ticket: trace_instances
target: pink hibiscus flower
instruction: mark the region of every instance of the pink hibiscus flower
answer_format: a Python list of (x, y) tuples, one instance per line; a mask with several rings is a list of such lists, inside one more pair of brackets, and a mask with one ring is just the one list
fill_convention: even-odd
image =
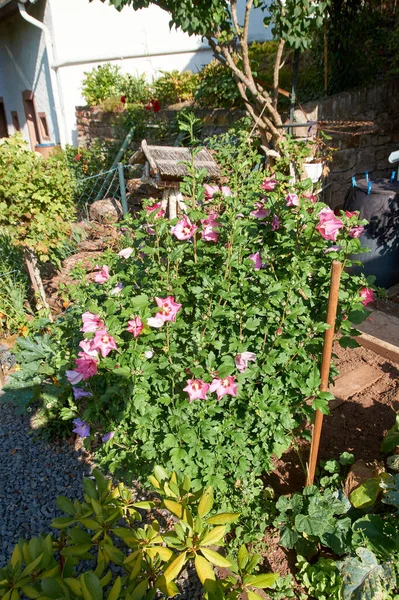
[(304, 198), (314, 204), (315, 202), (316, 204), (317, 200), (314, 194), (312, 193), (309, 195), (304, 195)]
[(286, 203), (286, 205), (289, 207), (295, 206), (299, 206), (299, 198), (297, 194), (295, 193), (288, 193), (285, 199)]
[(281, 222), (277, 215), (275, 213), (272, 220), (272, 231), (275, 231), (281, 228)]
[(73, 386), (82, 381), (83, 377), (82, 373), (79, 372), (75, 370), (67, 370), (66, 372), (66, 376), (68, 380)]
[(133, 320), (129, 320), (128, 323), (127, 331), (133, 334), (133, 337), (138, 337), (144, 328), (144, 325), (140, 318), (141, 317), (136, 316)]
[(161, 202), (157, 202), (152, 205), (146, 206), (145, 209), (148, 212), (153, 212), (154, 210), (158, 210), (161, 208), (162, 204)]
[(102, 327), (104, 327), (104, 324), (99, 317), (99, 316), (88, 311), (82, 314), (82, 319), (83, 325), (80, 331), (85, 332), (83, 333), (93, 332)]
[(164, 322), (169, 321), (175, 322), (176, 316), (180, 309), (182, 305), (175, 302), (173, 296), (169, 296), (166, 298), (161, 298), (155, 297), (156, 302), (158, 306), (161, 310), (156, 313), (155, 318), (163, 319)]
[(97, 330), (94, 337), (92, 341), (92, 349), (95, 349), (101, 352), (102, 357), (106, 357), (112, 350), (118, 350), (115, 339), (109, 334), (105, 328), (102, 329)]
[(269, 209), (264, 208), (264, 206), (263, 202), (256, 202), (254, 206), (256, 210), (252, 211), (250, 215), (258, 219), (260, 219), (267, 218), (270, 214), (270, 209)]
[(247, 370), (249, 361), (255, 361), (256, 359), (256, 354), (252, 352), (242, 352), (244, 353), (238, 354), (235, 358), (235, 362), (237, 369), (241, 372), (243, 372)]
[(230, 395), (236, 397), (237, 395), (237, 386), (234, 376), (228, 376), (223, 379), (218, 378), (214, 378), (210, 386), (209, 391), (212, 392), (216, 391), (218, 399), (219, 400), (225, 395)]
[(204, 227), (203, 231), (201, 233), (201, 237), (206, 241), (212, 241), (216, 242), (218, 238), (218, 233), (217, 229), (220, 227), (220, 223), (216, 220), (218, 216), (213, 210), (206, 219), (201, 219), (201, 222)]
[(123, 258), (128, 259), (131, 255), (133, 252), (133, 248), (129, 248), (131, 247), (123, 249), (118, 253), (118, 256)]
[(80, 341), (79, 345), (82, 349), (85, 354), (92, 357), (97, 357), (98, 353), (97, 349), (93, 348), (93, 343), (92, 345), (93, 340), (85, 340), (87, 339)]
[(219, 186), (217, 185), (204, 184), (205, 193), (205, 197), (207, 200), (211, 200), (215, 194), (219, 192)]
[(226, 186), (222, 186), (221, 188), (221, 192), (223, 196), (231, 196), (232, 194), (230, 187)]
[(374, 301), (374, 291), (370, 288), (365, 287), (360, 290), (360, 296), (362, 299), (361, 301), (364, 306)]
[(99, 269), (95, 275), (94, 278), (94, 282), (102, 284), (106, 282), (110, 277), (109, 272), (109, 267), (105, 265), (101, 266), (100, 268), (97, 264), (95, 269)]
[(364, 226), (363, 226), (359, 225), (361, 226), (356, 226), (352, 227), (349, 231), (349, 236), (353, 238), (359, 238), (361, 234), (362, 234), (364, 230)]
[(266, 191), (270, 191), (274, 190), (277, 184), (277, 180), (273, 179), (275, 178), (268, 177), (267, 178), (266, 177), (261, 185), (261, 188)]
[(191, 379), (187, 381), (187, 386), (183, 390), (187, 392), (189, 396), (189, 401), (191, 404), (193, 400), (198, 399), (207, 399), (206, 395), (211, 385), (207, 383), (200, 379)]
[(358, 211), (349, 212), (351, 211), (345, 211), (346, 216), (349, 218), (353, 217), (354, 216), (359, 217), (360, 212)]
[(178, 222), (171, 230), (172, 234), (176, 236), (180, 240), (186, 240), (191, 238), (195, 233), (198, 228), (195, 224), (192, 224), (189, 218), (185, 216), (182, 220), (178, 221)]
[(249, 258), (251, 260), (254, 262), (254, 270), (260, 270), (262, 267), (262, 261), (260, 252), (256, 252), (256, 253), (250, 255)]
[(95, 358), (90, 356), (83, 352), (78, 353), (79, 358), (75, 359), (76, 369), (74, 370), (82, 375), (82, 379), (86, 380), (96, 374), (98, 369), (98, 362)]
[(319, 215), (319, 223), (316, 227), (320, 234), (324, 239), (329, 240), (336, 241), (337, 235), (339, 231), (344, 225), (342, 221), (336, 217), (333, 211), (329, 208), (325, 208), (320, 211)]

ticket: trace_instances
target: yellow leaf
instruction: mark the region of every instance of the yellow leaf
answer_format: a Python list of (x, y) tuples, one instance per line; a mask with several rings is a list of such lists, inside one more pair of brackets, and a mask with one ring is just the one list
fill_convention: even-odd
[(205, 491), (200, 500), (198, 508), (198, 514), (200, 517), (204, 517), (205, 515), (209, 513), (213, 505), (214, 497), (212, 485), (205, 490)]
[(147, 548), (146, 548), (145, 552), (152, 558), (155, 558), (157, 554), (164, 562), (168, 561), (172, 558), (173, 554), (172, 550), (168, 548), (161, 546), (155, 546)]
[(199, 578), (202, 584), (204, 585), (206, 581), (211, 580), (215, 581), (216, 579), (214, 572), (211, 565), (206, 559), (201, 556), (197, 554), (195, 558), (195, 568)]
[(173, 581), (177, 576), (180, 572), (184, 565), (186, 561), (186, 552), (181, 553), (167, 568), (164, 573), (164, 576), (167, 583)]
[(155, 583), (155, 587), (156, 587), (161, 591), (163, 595), (169, 598), (174, 596), (178, 594), (179, 590), (174, 582), (166, 582), (164, 576), (159, 576), (161, 577), (158, 577)]
[(261, 596), (254, 592), (250, 590), (246, 590), (247, 592), (247, 594), (248, 600), (263, 600), (263, 598)]
[(240, 515), (240, 513), (220, 513), (209, 518), (205, 521), (209, 524), (216, 525), (223, 525), (229, 523), (231, 523), (239, 519)]
[(231, 567), (232, 563), (227, 559), (219, 554), (219, 553), (214, 551), (207, 548), (202, 548), (202, 547), (199, 549), (206, 559), (212, 563), (213, 564), (219, 567), (227, 567), (225, 568)]
[(148, 478), (153, 487), (157, 488), (155, 489), (160, 489), (160, 485), (157, 479), (152, 475), (151, 474)]
[(224, 526), (220, 526), (213, 528), (204, 538), (201, 542), (201, 546), (208, 546), (216, 544), (222, 540), (223, 539), (226, 532), (226, 527)]
[(163, 502), (165, 506), (172, 514), (173, 514), (177, 516), (178, 518), (182, 518), (183, 513), (183, 509), (182, 505), (172, 500), (167, 500), (167, 499)]

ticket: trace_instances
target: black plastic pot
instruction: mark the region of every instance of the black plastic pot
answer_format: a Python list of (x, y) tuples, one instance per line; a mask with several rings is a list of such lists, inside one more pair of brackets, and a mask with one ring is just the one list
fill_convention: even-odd
[(363, 271), (365, 275), (374, 275), (376, 278), (375, 285), (388, 288), (399, 282), (399, 181), (391, 182), (387, 179), (379, 179), (372, 182), (370, 193), (367, 193), (368, 182), (364, 179), (357, 181), (357, 185), (348, 190), (345, 198), (344, 209), (350, 211), (360, 211), (360, 217), (369, 222), (360, 238), (361, 246), (369, 248), (369, 252), (352, 256), (352, 259), (361, 260), (363, 267), (351, 267), (350, 272), (358, 274)]

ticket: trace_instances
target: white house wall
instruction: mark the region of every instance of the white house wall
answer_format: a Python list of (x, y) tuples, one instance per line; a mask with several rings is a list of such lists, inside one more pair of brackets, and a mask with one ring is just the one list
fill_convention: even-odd
[[(77, 144), (75, 107), (85, 103), (81, 93), (81, 85), (85, 72), (105, 62), (119, 64), (123, 72), (135, 74), (145, 73), (149, 82), (163, 70), (198, 70), (212, 59), (212, 52), (198, 36), (190, 36), (175, 29), (169, 30), (169, 15), (157, 6), (152, 5), (147, 8), (136, 11), (128, 7), (119, 12), (112, 6), (97, 0), (90, 3), (86, 0), (48, 0), (51, 10), (52, 32), (54, 41), (55, 59), (63, 102), (67, 138), (70, 143)], [(250, 40), (267, 39), (261, 11), (254, 11), (250, 26)]]
[[(46, 114), (50, 137), (52, 141), (59, 141), (50, 81), (50, 76), (44, 40), (40, 30), (23, 20), (22, 16), (18, 13), (0, 23), (0, 97), (3, 97), (7, 120), (9, 134), (14, 134), (11, 111), (17, 111), (22, 134), (25, 140), (29, 142), (29, 136), (22, 96), (22, 92), (29, 90), (33, 92), (37, 112), (42, 112)], [(28, 9), (30, 14), (41, 21), (47, 22), (44, 1)]]

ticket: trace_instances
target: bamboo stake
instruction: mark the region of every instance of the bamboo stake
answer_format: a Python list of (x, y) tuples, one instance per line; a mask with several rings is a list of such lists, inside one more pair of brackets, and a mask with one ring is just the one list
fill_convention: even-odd
[[(328, 302), (327, 317), (326, 321), (329, 326), (325, 333), (321, 369), (321, 378), (320, 391), (324, 392), (328, 391), (329, 377), (333, 340), (334, 342), (335, 325), (342, 264), (340, 261), (333, 261), (332, 265), (330, 289)], [(310, 452), (307, 478), (306, 485), (313, 485), (318, 455), (323, 419), (323, 414), (317, 409), (312, 434), (312, 439)]]

